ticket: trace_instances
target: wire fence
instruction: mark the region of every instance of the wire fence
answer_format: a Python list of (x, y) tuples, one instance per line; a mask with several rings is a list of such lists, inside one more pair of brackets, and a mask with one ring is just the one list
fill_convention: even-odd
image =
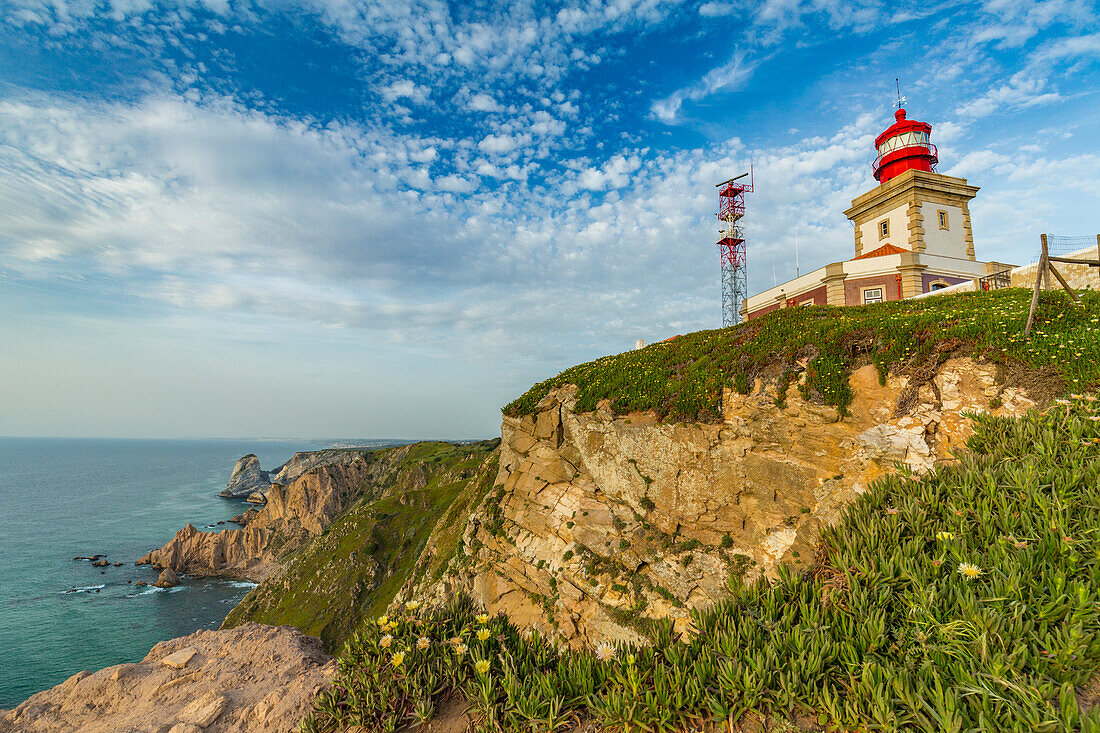
[(1068, 236), (1047, 234), (1048, 250), (1048, 254), (1055, 256), (1062, 256), (1085, 249), (1095, 249), (1097, 246), (1097, 240), (1095, 236)]

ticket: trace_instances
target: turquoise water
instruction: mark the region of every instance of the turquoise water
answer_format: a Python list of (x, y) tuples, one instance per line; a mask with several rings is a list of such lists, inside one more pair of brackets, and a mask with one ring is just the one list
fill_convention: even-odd
[[(316, 449), (324, 445), (301, 442), (70, 440), (0, 438), (0, 709), (9, 709), (33, 693), (58, 684), (76, 672), (141, 659), (156, 642), (217, 626), (251, 586), (243, 583), (214, 579), (186, 579), (180, 587), (168, 590), (133, 587), (138, 580), (153, 581), (156, 573), (147, 566), (134, 567), (134, 559), (169, 540), (187, 521), (201, 528), (232, 518), (246, 506), (242, 501), (219, 498), (235, 462), (243, 454), (256, 453), (264, 468), (275, 468), (298, 450)], [(99, 569), (73, 556), (103, 554), (113, 565)]]

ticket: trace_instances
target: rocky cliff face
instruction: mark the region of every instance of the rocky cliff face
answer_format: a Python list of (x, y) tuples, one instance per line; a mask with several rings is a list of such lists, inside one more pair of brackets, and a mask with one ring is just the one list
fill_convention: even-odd
[(284, 733), (293, 729), (309, 711), (316, 694), (329, 686), (336, 664), (322, 649), (320, 641), (290, 628), (249, 624), (229, 631), (205, 631), (157, 644), (140, 663), (115, 665), (94, 673), (80, 672), (54, 688), (36, 694), (11, 711), (0, 711), (0, 733), (126, 733), (144, 731), (159, 733)]
[(219, 495), (228, 498), (245, 498), (254, 492), (266, 492), (271, 482), (270, 477), (267, 471), (262, 470), (258, 457), (253, 454), (248, 454), (239, 459), (234, 467), (226, 488)]
[[(329, 524), (323, 534), (315, 534), (287, 560), (284, 568), (254, 589), (226, 618), (225, 626), (232, 626), (251, 620), (266, 623), (286, 623), (322, 638), (328, 649), (336, 649), (366, 619), (381, 614), (402, 586), (439, 579), (458, 559), (457, 546), (470, 514), (481, 502), (497, 476), (497, 440), (465, 445), (428, 443), (378, 452), (362, 492)], [(274, 493), (266, 510), (276, 512), (281, 504)]]
[(258, 458), (253, 454), (249, 454), (239, 459), (232, 472), (227, 487), (219, 495), (228, 498), (251, 498), (257, 501), (266, 499), (273, 484), (288, 486), (305, 474), (320, 466), (343, 463), (363, 451), (338, 448), (315, 451), (304, 451), (295, 453), (290, 460), (272, 472), (262, 470)]
[(280, 567), (279, 560), (311, 537), (320, 534), (366, 483), (376, 462), (369, 453), (340, 451), (343, 461), (316, 466), (287, 485), (271, 484), (265, 506), (242, 528), (209, 533), (200, 531), (189, 524), (164, 546), (141, 557), (137, 563), (198, 575), (216, 574), (259, 581)]
[(648, 413), (616, 418), (605, 403), (593, 413), (574, 413), (575, 389), (567, 386), (549, 393), (532, 417), (504, 418), (497, 488), (470, 522), (464, 541), (473, 556), (450, 589), (467, 590), (491, 612), (504, 611), (518, 623), (559, 634), (576, 646), (608, 639), (638, 639), (637, 618), (686, 618), (689, 608), (708, 605), (721, 596), (731, 575), (775, 575), (779, 564), (808, 568), (821, 528), (837, 519), (843, 507), (898, 461), (919, 472), (927, 471), (971, 434), (964, 410), (1019, 414), (1035, 404), (1019, 390), (1008, 386), (995, 366), (952, 358), (920, 389), (911, 389), (908, 378), (890, 376), (882, 385), (873, 365), (855, 371), (850, 380), (855, 397), (843, 420), (835, 409), (806, 401), (795, 384), (786, 389), (786, 407), (780, 407), (776, 387), (758, 381), (748, 395), (724, 392), (721, 424), (660, 424)]

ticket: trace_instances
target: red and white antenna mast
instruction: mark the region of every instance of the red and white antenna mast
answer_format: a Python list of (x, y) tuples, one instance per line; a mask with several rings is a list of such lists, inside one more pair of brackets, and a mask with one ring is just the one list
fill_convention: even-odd
[[(732, 326), (741, 322), (741, 309), (747, 298), (747, 269), (745, 239), (741, 221), (745, 213), (744, 194), (754, 192), (754, 178), (751, 165), (750, 171), (718, 184), (719, 194), (718, 218), (720, 222), (717, 243), (720, 251), (722, 271), (722, 327)], [(750, 177), (750, 184), (736, 183), (745, 177)]]

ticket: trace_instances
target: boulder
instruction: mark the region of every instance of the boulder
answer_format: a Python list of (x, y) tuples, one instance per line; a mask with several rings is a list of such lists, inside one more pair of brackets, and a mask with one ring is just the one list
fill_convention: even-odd
[(170, 568), (165, 568), (159, 575), (157, 580), (152, 584), (156, 587), (163, 588), (168, 588), (177, 586), (180, 584), (180, 580), (176, 572)]
[(321, 641), (289, 627), (272, 627), (251, 623), (229, 630), (201, 631), (182, 638), (156, 644), (142, 662), (111, 667), (93, 673), (81, 672), (54, 688), (34, 695), (11, 711), (0, 711), (0, 733), (116, 733), (136, 731), (191, 733), (283, 733), (297, 729), (318, 693), (328, 688), (336, 663), (323, 652)]

